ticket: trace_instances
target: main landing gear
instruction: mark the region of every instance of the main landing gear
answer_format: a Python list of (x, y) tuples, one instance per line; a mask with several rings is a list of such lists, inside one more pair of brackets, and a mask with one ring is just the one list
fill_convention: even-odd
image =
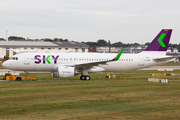
[(80, 80), (90, 80), (90, 76), (86, 75), (87, 76), (81, 75)]

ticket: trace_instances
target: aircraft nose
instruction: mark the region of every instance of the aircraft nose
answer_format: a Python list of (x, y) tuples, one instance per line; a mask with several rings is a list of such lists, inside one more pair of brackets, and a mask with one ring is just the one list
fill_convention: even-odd
[(9, 66), (7, 62), (3, 62), (2, 65), (4, 68), (8, 68), (8, 66)]

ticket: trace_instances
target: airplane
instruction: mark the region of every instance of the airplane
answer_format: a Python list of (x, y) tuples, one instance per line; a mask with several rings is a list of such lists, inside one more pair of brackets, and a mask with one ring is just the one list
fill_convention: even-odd
[(4, 66), (2, 67), (13, 70), (29, 72), (32, 71), (48, 71), (52, 73), (52, 77), (61, 78), (70, 78), (75, 76), (76, 75), (81, 74), (80, 79), (83, 80), (90, 80), (90, 76), (87, 74), (89, 73), (104, 72), (118, 72), (129, 71), (150, 67), (156, 65), (167, 63), (170, 60), (174, 59), (176, 57), (168, 56), (166, 54), (172, 31), (172, 29), (162, 29), (159, 33), (148, 46), (145, 50), (140, 53), (136, 54), (127, 54), (123, 53), (123, 48), (118, 54), (114, 53), (103, 53), (105, 54), (99, 53), (23, 53), (14, 55), (11, 60), (7, 60), (1, 64)]

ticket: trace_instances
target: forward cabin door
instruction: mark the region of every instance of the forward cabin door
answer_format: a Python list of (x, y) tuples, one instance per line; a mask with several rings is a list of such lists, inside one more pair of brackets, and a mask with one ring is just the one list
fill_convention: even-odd
[(139, 61), (138, 66), (144, 66), (144, 56), (140, 55), (139, 56)]
[(25, 54), (27, 55), (24, 55), (24, 65), (29, 65), (30, 63), (30, 58), (29, 54)]

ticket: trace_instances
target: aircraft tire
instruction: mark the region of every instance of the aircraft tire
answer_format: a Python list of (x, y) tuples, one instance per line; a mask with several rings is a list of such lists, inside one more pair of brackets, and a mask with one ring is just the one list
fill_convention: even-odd
[(21, 81), (21, 77), (17, 77), (16, 79), (17, 81)]
[(83, 75), (81, 75), (80, 80), (85, 80), (87, 78)]
[(87, 75), (85, 78), (87, 81), (90, 80), (90, 76)]

